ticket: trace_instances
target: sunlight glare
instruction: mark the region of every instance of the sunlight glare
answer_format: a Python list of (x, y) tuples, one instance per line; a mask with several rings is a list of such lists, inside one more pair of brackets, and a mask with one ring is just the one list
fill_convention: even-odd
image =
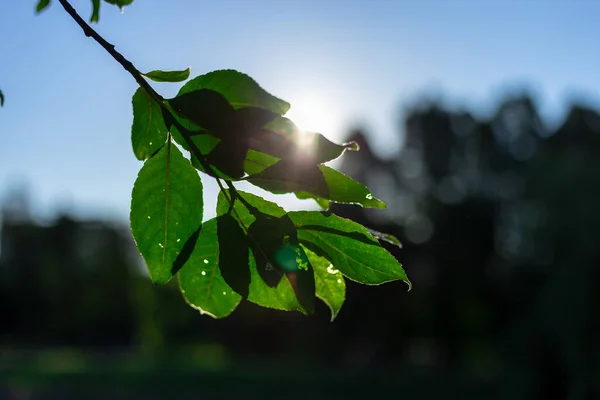
[(313, 145), (314, 137), (310, 132), (315, 132), (320, 133), (331, 139), (337, 129), (338, 121), (330, 105), (325, 104), (317, 94), (309, 96), (309, 95), (298, 97), (292, 100), (292, 106), (289, 111), (285, 116), (294, 122), (301, 132), (299, 136), (297, 144), (301, 152), (305, 154), (311, 151)]
[(331, 135), (335, 125), (332, 106), (321, 101), (318, 95), (313, 96), (303, 96), (293, 100), (291, 109), (285, 116), (292, 120), (297, 126), (303, 130), (322, 133), (327, 136)]
[(299, 133), (299, 136), (296, 142), (300, 152), (305, 153), (306, 153), (310, 152), (313, 145), (314, 137), (315, 136), (306, 131), (301, 129)]

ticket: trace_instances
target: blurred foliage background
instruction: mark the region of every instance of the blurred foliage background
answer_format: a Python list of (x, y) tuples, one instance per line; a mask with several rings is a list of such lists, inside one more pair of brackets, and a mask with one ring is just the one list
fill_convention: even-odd
[(0, 399), (91, 398), (235, 398), (332, 398), (378, 394), (385, 398), (574, 399), (600, 399), (600, 249), (598, 245), (600, 190), (600, 112), (583, 104), (573, 104), (563, 122), (551, 127), (538, 114), (535, 97), (525, 92), (500, 99), (494, 112), (485, 117), (424, 97), (406, 108), (397, 130), (404, 144), (397, 154), (383, 159), (370, 149), (376, 134), (356, 126), (346, 137), (359, 143), (362, 151), (347, 153), (340, 165), (342, 171), (366, 185), (390, 207), (383, 212), (336, 204), (332, 211), (378, 230), (396, 235), (403, 242), (403, 249), (389, 248), (403, 264), (414, 285), (410, 293), (402, 282), (367, 288), (349, 282), (346, 302), (338, 318), (330, 324), (328, 309), (320, 303), (316, 317), (273, 311), (245, 303), (229, 318), (216, 321), (186, 306), (175, 283), (153, 287), (132, 241), (126, 221), (78, 220), (67, 212), (44, 224), (29, 215), (27, 190), (17, 188), (3, 198), (0, 265)]

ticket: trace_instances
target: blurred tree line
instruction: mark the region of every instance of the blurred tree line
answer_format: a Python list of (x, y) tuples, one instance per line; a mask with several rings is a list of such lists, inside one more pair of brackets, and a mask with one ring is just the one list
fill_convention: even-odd
[(383, 212), (336, 204), (332, 211), (378, 230), (396, 235), (403, 242), (403, 249), (388, 247), (404, 265), (414, 285), (411, 293), (400, 283), (367, 288), (349, 283), (346, 303), (335, 323), (328, 323), (328, 312), (322, 304), (315, 317), (266, 310), (246, 303), (229, 318), (219, 321), (201, 316), (183, 302), (176, 285), (154, 287), (147, 278), (127, 227), (100, 221), (77, 221), (66, 215), (45, 226), (32, 221), (20, 200), (5, 201), (0, 256), (0, 347), (32, 348), (65, 346), (106, 351), (133, 350), (150, 353), (210, 344), (211, 357), (219, 360), (280, 363), (412, 376), (427, 372), (493, 388), (496, 398), (591, 398), (600, 392), (600, 322), (600, 248), (596, 243), (600, 229), (600, 216), (595, 210), (600, 201), (600, 113), (588, 107), (573, 104), (561, 126), (551, 130), (540, 117), (533, 98), (526, 95), (506, 98), (489, 118), (476, 118), (470, 112), (453, 110), (434, 102), (421, 102), (409, 111), (400, 128), (404, 144), (398, 154), (383, 160), (370, 150), (368, 134), (356, 129), (348, 139), (358, 141), (362, 151), (344, 155), (341, 171), (366, 184), (390, 206)]
[[(405, 245), (402, 250), (392, 250), (405, 265), (416, 289), (394, 304), (398, 316), (390, 327), (386, 347), (420, 362), (442, 365), (449, 370), (466, 368), (484, 376), (502, 376), (525, 398), (590, 398), (600, 382), (600, 323), (600, 251), (597, 244), (600, 221), (596, 208), (600, 203), (600, 117), (597, 111), (582, 105), (572, 105), (562, 125), (553, 130), (544, 124), (531, 97), (523, 95), (506, 98), (489, 119), (477, 119), (470, 112), (450, 110), (440, 104), (425, 102), (413, 108), (404, 121), (405, 143), (398, 156), (383, 161), (372, 153), (364, 133), (357, 131), (350, 137), (361, 144), (363, 152), (347, 155), (343, 170), (369, 186), (391, 206), (383, 216), (358, 208), (338, 206), (333, 211), (379, 230), (397, 235)], [(362, 322), (374, 328), (387, 318), (354, 296), (349, 296), (349, 308), (362, 308)], [(373, 296), (392, 296), (381, 291)]]

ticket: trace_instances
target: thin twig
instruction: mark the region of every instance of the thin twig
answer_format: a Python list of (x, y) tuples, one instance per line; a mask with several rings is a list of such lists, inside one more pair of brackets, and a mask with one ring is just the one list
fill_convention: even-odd
[(58, 0), (59, 2), (65, 10), (75, 21), (82, 29), (85, 35), (92, 38), (106, 50), (124, 69), (130, 73), (139, 85), (147, 91), (149, 95), (153, 97), (157, 102), (162, 104), (164, 98), (154, 90), (132, 63), (125, 58), (122, 54), (115, 50), (115, 46), (109, 43), (78, 15), (76, 11), (67, 0)]
[[(58, 0), (65, 10), (75, 21), (82, 29), (85, 35), (92, 38), (108, 52), (125, 70), (129, 72), (140, 86), (158, 103), (162, 110), (172, 116), (171, 111), (164, 103), (164, 98), (154, 90), (148, 82), (129, 60), (128, 60), (121, 54), (115, 50), (115, 46), (108, 42), (78, 15), (76, 11), (67, 0)], [(190, 137), (199, 133), (190, 131), (181, 125), (174, 116), (171, 121), (177, 128), (190, 148), (190, 152), (197, 158), (207, 172), (211, 171), (216, 174), (210, 165), (206, 162), (205, 158)]]
[[(207, 161), (205, 157), (193, 141), (191, 137), (199, 132), (193, 132), (182, 126), (180, 122), (174, 117), (170, 110), (166, 105), (162, 96), (155, 91), (131, 62), (126, 59), (123, 55), (116, 51), (114, 46), (108, 42), (93, 29), (79, 16), (74, 8), (69, 4), (67, 0), (58, 0), (65, 10), (76, 22), (82, 29), (85, 35), (92, 38), (99, 44), (127, 71), (133, 76), (136, 81), (159, 105), (164, 115), (168, 115), (170, 121), (165, 121), (175, 126), (179, 131), (190, 148), (190, 152), (198, 159), (205, 171), (212, 171), (223, 194), (230, 204), (231, 208), (236, 215), (241, 226), (255, 246), (262, 254), (265, 259), (269, 259), (266, 253), (258, 244), (252, 235), (248, 235), (249, 229), (243, 222), (234, 205), (235, 200), (239, 199), (242, 204), (247, 208), (250, 213), (256, 216), (262, 213), (243, 198), (236, 189), (231, 180), (223, 179), (226, 183), (230, 191), (228, 195), (217, 173)], [(171, 140), (170, 133), (169, 140)]]
[[(85, 35), (92, 38), (100, 45), (127, 71), (131, 74), (136, 81), (159, 105), (163, 112), (171, 116), (170, 121), (178, 130), (188, 145), (193, 156), (197, 158), (206, 172), (212, 171), (222, 191), (224, 191), (222, 184), (217, 176), (216, 172), (207, 161), (205, 156), (200, 151), (191, 138), (199, 132), (193, 132), (182, 126), (176, 118), (172, 115), (171, 111), (165, 104), (164, 99), (160, 94), (156, 92), (148, 82), (129, 60), (115, 50), (115, 46), (108, 42), (78, 15), (76, 11), (67, 0), (58, 0), (65, 10), (75, 21), (82, 29)], [(251, 211), (251, 206), (239, 194), (233, 184), (230, 180), (225, 180), (229, 188), (238, 199)], [(226, 196), (232, 208), (234, 199)]]

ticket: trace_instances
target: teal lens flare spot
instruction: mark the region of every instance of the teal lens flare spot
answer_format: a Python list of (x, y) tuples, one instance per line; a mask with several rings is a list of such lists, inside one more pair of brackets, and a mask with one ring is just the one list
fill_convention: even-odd
[(275, 254), (275, 260), (278, 266), (283, 270), (287, 272), (295, 272), (299, 270), (304, 270), (308, 269), (308, 258), (302, 247), (296, 244), (284, 244), (279, 248)]

